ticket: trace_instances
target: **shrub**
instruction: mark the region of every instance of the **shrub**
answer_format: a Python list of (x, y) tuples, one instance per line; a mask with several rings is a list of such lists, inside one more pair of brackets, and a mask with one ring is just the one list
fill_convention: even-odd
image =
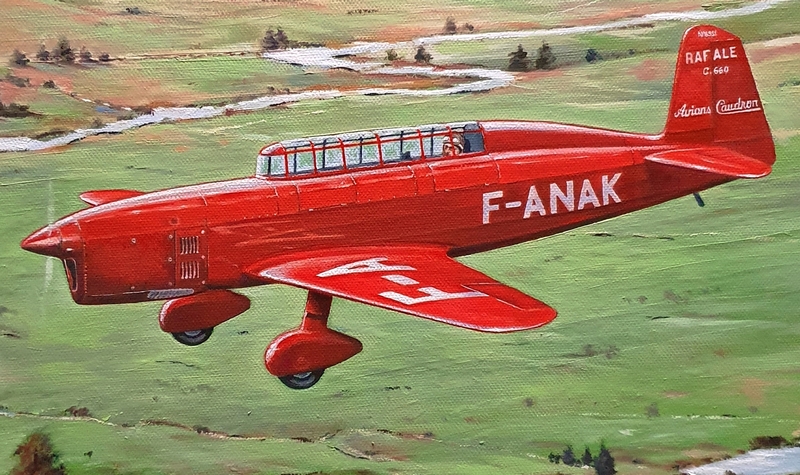
[(600, 452), (595, 462), (595, 470), (597, 475), (613, 475), (617, 473), (615, 469), (614, 459), (608, 450), (603, 443), (601, 443)]
[(277, 40), (276, 40), (274, 31), (270, 28), (266, 30), (265, 36), (261, 39), (262, 51), (278, 50), (280, 46)]
[(454, 17), (451, 16), (446, 18), (445, 26), (443, 31), (447, 34), (454, 34), (457, 32), (457, 28), (456, 23)]
[(10, 63), (13, 65), (25, 67), (30, 61), (25, 54), (21, 52), (17, 49), (14, 49), (12, 55)]
[(462, 28), (464, 30), (469, 32), (473, 32), (475, 28), (472, 24), (468, 23), (465, 23)]
[(75, 58), (75, 54), (67, 38), (61, 37), (52, 53), (52, 56), (55, 60), (70, 63), (74, 62)]
[(556, 58), (551, 48), (547, 42), (543, 42), (541, 47), (537, 50), (537, 56), (534, 65), (535, 69), (540, 70), (550, 70), (555, 68)]
[(593, 457), (590, 451), (589, 447), (586, 447), (583, 455), (581, 459), (581, 462), (583, 466), (592, 466), (594, 461)]
[(7, 105), (5, 105), (0, 102), (0, 117), (18, 118), (26, 117), (33, 114), (29, 110), (29, 106), (15, 103), (11, 103)]
[(48, 80), (44, 82), (43, 81), (42, 86), (43, 88), (54, 89), (56, 88), (56, 85), (53, 80)]
[(42, 44), (36, 54), (36, 59), (40, 61), (48, 61), (52, 58), (50, 53), (46, 48), (44, 44)]
[(575, 456), (573, 451), (572, 446), (568, 446), (563, 452), (561, 458), (562, 462), (566, 465), (573, 466), (576, 464), (577, 460)]
[(92, 62), (92, 55), (90, 51), (84, 46), (80, 48), (79, 57), (82, 62)]
[(102, 62), (107, 62), (111, 60), (111, 59), (108, 53), (104, 52), (103, 52), (99, 55), (98, 60)]
[(422, 63), (429, 64), (432, 59), (432, 55), (425, 50), (424, 46), (419, 46), (415, 55), (414, 58), (417, 63)]
[(509, 60), (508, 71), (528, 71), (530, 67), (530, 60), (527, 58), (528, 54), (523, 48), (521, 44), (519, 44), (517, 50), (508, 54)]
[(399, 60), (399, 56), (395, 50), (394, 49), (390, 49), (386, 51), (386, 59), (389, 61), (395, 61)]
[(142, 13), (140, 9), (137, 7), (126, 7), (125, 10), (128, 14), (137, 15), (141, 14)]
[(600, 55), (595, 49), (591, 48), (587, 50), (587, 52), (585, 56), (586, 61), (590, 63), (603, 59)]
[(791, 444), (787, 439), (782, 436), (759, 436), (750, 440), (749, 444), (751, 450), (760, 449), (775, 448), (779, 448), (791, 445)]
[(31, 474), (40, 475), (65, 475), (66, 471), (63, 464), (58, 464), (58, 456), (53, 450), (49, 436), (37, 432), (32, 434), (21, 444), (17, 448), (14, 455), (19, 457), (19, 463), (11, 470), (10, 475), (27, 475)]
[(30, 86), (30, 78), (17, 77), (10, 73), (5, 76), (5, 81), (9, 82), (15, 86), (22, 88)]

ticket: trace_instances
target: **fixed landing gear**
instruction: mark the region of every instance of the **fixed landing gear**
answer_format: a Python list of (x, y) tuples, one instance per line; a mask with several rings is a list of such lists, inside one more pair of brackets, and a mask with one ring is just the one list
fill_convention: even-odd
[(283, 384), (292, 389), (308, 389), (317, 383), (326, 369), (342, 362), (359, 353), (362, 348), (361, 341), (328, 328), (327, 323), (332, 299), (330, 295), (309, 291), (304, 315), (300, 327), (279, 335), (267, 348), (265, 355), (265, 365), (268, 371), (279, 379)]
[(196, 346), (201, 344), (208, 340), (213, 332), (213, 327), (204, 329), (179, 332), (173, 332), (172, 335), (175, 340), (182, 344), (189, 346)]
[(300, 390), (309, 388), (316, 384), (324, 373), (324, 370), (319, 370), (315, 371), (311, 371), (287, 376), (279, 377), (279, 379), (283, 384), (292, 389)]

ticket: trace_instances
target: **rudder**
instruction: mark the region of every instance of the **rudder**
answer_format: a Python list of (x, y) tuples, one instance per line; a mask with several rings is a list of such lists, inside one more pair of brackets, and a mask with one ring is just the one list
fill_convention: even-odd
[(664, 133), (665, 139), (674, 142), (711, 143), (735, 150), (769, 164), (775, 161), (774, 145), (758, 91), (741, 41), (738, 37), (720, 28), (708, 24), (688, 28), (683, 37), (678, 57), (670, 107)]

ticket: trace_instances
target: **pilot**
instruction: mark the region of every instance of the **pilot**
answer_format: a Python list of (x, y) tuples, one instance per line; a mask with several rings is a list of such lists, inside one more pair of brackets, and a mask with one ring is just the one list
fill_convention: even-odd
[(443, 156), (455, 156), (459, 155), (463, 152), (464, 148), (464, 137), (460, 134), (453, 134), (452, 137), (446, 137), (443, 146), (443, 151), (442, 149)]

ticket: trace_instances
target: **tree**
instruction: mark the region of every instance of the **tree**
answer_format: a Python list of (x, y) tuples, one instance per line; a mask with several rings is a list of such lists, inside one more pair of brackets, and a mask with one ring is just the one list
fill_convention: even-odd
[(422, 63), (429, 64), (432, 59), (432, 55), (425, 50), (424, 46), (419, 46), (415, 55), (414, 58), (417, 63)]
[(471, 24), (467, 22), (463, 25), (462, 29), (471, 33), (472, 32), (473, 32), (475, 27)]
[(50, 53), (46, 48), (44, 44), (41, 44), (35, 56), (37, 60), (42, 61), (49, 61), (51, 58)]
[(447, 34), (455, 34), (457, 31), (457, 26), (454, 17), (451, 16), (446, 18), (445, 26), (443, 31)]
[(614, 459), (608, 450), (603, 443), (601, 443), (600, 452), (595, 462), (595, 470), (597, 475), (613, 475), (617, 473), (615, 469), (614, 463)]
[(548, 461), (549, 459), (550, 463), (559, 464), (561, 460), (561, 456), (552, 452), (548, 455)]
[(590, 451), (589, 447), (587, 446), (581, 459), (581, 462), (583, 466), (592, 466), (594, 460)]
[(75, 58), (75, 54), (70, 45), (69, 41), (65, 37), (61, 37), (52, 53), (53, 58), (58, 61), (62, 61), (70, 63), (74, 62)]
[(528, 54), (523, 48), (521, 44), (519, 44), (517, 50), (508, 54), (509, 58), (509, 62), (508, 71), (528, 71), (530, 67), (530, 60), (527, 58)]
[(541, 47), (538, 49), (536, 58), (534, 64), (535, 69), (540, 70), (549, 70), (555, 68), (555, 64), (556, 58), (549, 45), (547, 42), (543, 42)]
[(288, 37), (282, 28), (278, 27), (275, 38), (279, 45), (279, 48), (284, 49), (291, 46)]
[(54, 453), (49, 437), (46, 435), (38, 432), (32, 434), (21, 444), (17, 448), (14, 455), (19, 456), (19, 461), (16, 467), (12, 468), (10, 475), (25, 475), (29, 474), (44, 475), (65, 475), (66, 472), (63, 464), (56, 465), (58, 462), (58, 455)]
[(275, 37), (275, 32), (270, 28), (266, 30), (265, 36), (261, 39), (262, 50), (267, 51), (279, 49), (280, 45)]
[(395, 50), (394, 49), (390, 49), (386, 51), (386, 59), (389, 61), (395, 61), (399, 60), (399, 56)]
[(21, 52), (17, 49), (14, 49), (11, 59), (11, 64), (23, 67), (27, 65), (30, 61), (25, 54)]
[(577, 460), (575, 457), (572, 446), (568, 446), (563, 452), (561, 459), (565, 465), (574, 466)]
[(81, 61), (82, 62), (92, 62), (92, 55), (90, 51), (84, 46), (82, 46), (79, 53), (79, 57)]
[(599, 53), (595, 50), (595, 49), (592, 48), (588, 49), (585, 57), (586, 61), (590, 63), (603, 59)]

